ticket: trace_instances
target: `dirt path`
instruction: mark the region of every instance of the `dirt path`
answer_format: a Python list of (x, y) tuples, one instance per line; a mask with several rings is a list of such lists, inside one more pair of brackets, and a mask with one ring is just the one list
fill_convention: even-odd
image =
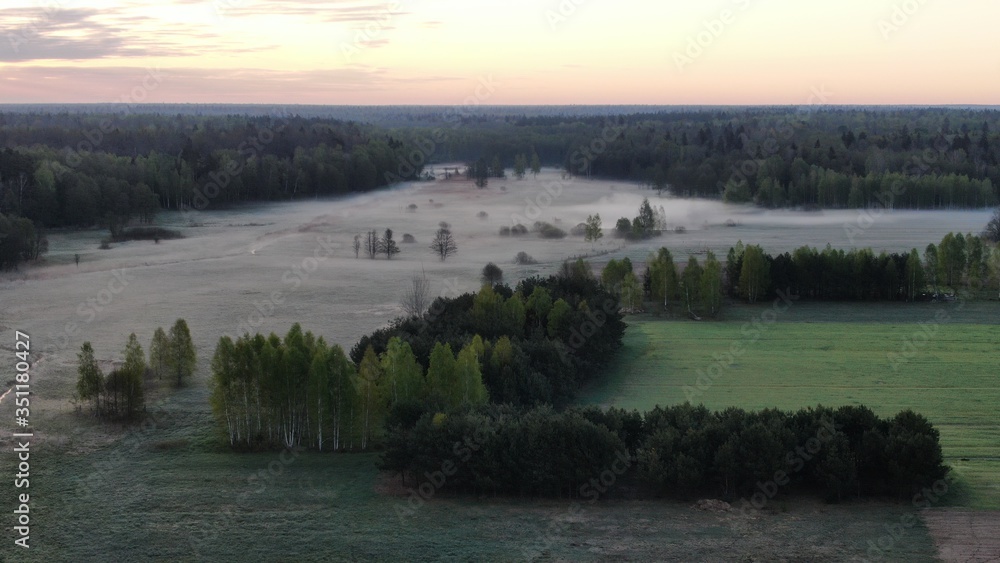
[(939, 557), (946, 562), (980, 563), (1000, 562), (1000, 511), (977, 511), (958, 508), (952, 509), (934, 509), (923, 511), (922, 516), (937, 547)]

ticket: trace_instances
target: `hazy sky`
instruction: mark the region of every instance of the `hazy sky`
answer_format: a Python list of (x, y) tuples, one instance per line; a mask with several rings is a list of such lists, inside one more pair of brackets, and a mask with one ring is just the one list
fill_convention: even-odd
[(996, 27), (1000, 19), (1000, 3), (993, 0), (839, 0), (831, 3), (812, 0), (389, 0), (132, 0), (5, 0), (0, 11), (0, 102), (193, 102), (347, 104), (836, 104), (1000, 104), (1000, 58)]

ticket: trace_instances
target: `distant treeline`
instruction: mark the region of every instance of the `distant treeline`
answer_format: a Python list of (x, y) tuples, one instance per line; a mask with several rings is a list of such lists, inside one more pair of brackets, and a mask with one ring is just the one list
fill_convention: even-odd
[[(475, 163), (478, 183), (487, 184), (483, 169), (498, 178), (510, 167), (519, 178), (527, 166), (560, 166), (573, 174), (632, 180), (682, 196), (712, 197), (773, 207), (979, 208), (997, 205), (1000, 180), (1000, 114), (994, 111), (946, 109), (804, 109), (791, 107), (702, 109), (609, 116), (518, 115), (509, 109), (494, 112), (422, 109), (412, 120), (392, 121), (393, 127), (294, 115), (207, 115), (142, 113), (0, 112), (0, 214), (8, 219), (0, 227), (15, 239), (2, 260), (6, 266), (37, 256), (44, 248), (43, 228), (103, 225), (118, 239), (131, 222), (150, 223), (158, 209), (201, 209), (239, 202), (313, 197), (363, 191), (421, 177), (431, 163), (461, 161)], [(34, 223), (34, 235), (12, 221), (18, 216)]]
[(742, 496), (759, 509), (776, 495), (799, 491), (817, 491), (830, 501), (874, 495), (910, 496), (946, 477), (938, 431), (923, 417), (908, 410), (884, 420), (864, 406), (824, 407), (788, 412), (772, 409), (755, 412), (734, 408), (712, 413), (703, 406), (684, 404), (641, 413), (613, 408), (573, 408), (558, 413), (547, 407), (524, 410), (509, 406), (490, 406), (446, 413), (425, 412), (417, 420), (394, 419), (381, 467), (402, 474), (405, 480), (447, 490), (479, 494), (502, 494), (597, 499), (605, 493), (612, 496), (650, 496), (738, 498)]
[(512, 167), (517, 154), (536, 152), (544, 164), (557, 164), (572, 174), (633, 180), (683, 196), (722, 197), (731, 202), (751, 202), (770, 207), (978, 208), (997, 205), (1000, 180), (1000, 115), (995, 111), (936, 109), (877, 109), (729, 108), (725, 109), (583, 117), (545, 116), (488, 120), (482, 117), (450, 132), (440, 146), (444, 155), (470, 162), (480, 157), (499, 160), (503, 166)]

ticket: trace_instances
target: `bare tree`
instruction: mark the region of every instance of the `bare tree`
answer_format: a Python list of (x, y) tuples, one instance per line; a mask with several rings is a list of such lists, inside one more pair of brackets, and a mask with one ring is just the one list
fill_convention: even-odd
[(361, 245), (361, 234), (355, 234), (353, 241), (353, 247), (355, 254), (356, 260), (359, 256)]
[(406, 314), (411, 317), (421, 315), (426, 311), (429, 306), (430, 294), (430, 283), (423, 274), (419, 276), (413, 276), (411, 282), (411, 286), (403, 295), (402, 306)]
[(375, 230), (371, 230), (366, 233), (365, 248), (366, 253), (370, 259), (375, 259), (381, 249), (382, 241)]
[(445, 228), (440, 228), (436, 233), (434, 238), (430, 246), (431, 250), (437, 254), (443, 262), (448, 256), (457, 253), (457, 246), (449, 229)]

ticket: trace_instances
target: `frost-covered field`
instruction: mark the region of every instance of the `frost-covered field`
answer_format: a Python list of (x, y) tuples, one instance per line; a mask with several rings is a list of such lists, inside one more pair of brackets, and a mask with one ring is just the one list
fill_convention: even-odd
[[(69, 398), (76, 351), (84, 340), (91, 340), (100, 359), (116, 358), (131, 331), (147, 344), (157, 325), (167, 328), (179, 316), (188, 320), (204, 366), (219, 336), (251, 330), (284, 332), (294, 321), (349, 349), (361, 335), (386, 323), (402, 311), (399, 302), (413, 275), (426, 275), (435, 296), (477, 290), (480, 269), (490, 260), (502, 267), (508, 281), (554, 271), (565, 257), (594, 254), (594, 264), (625, 255), (639, 261), (661, 244), (670, 247), (679, 261), (711, 249), (721, 255), (738, 239), (762, 244), (769, 252), (784, 251), (804, 244), (841, 247), (871, 246), (876, 250), (900, 251), (938, 241), (948, 230), (977, 231), (986, 223), (989, 212), (898, 212), (876, 216), (855, 211), (769, 212), (712, 201), (670, 199), (622, 182), (562, 178), (558, 171), (546, 170), (536, 178), (492, 180), (486, 190), (464, 181), (410, 184), (394, 189), (340, 199), (263, 204), (232, 209), (161, 214), (157, 222), (182, 232), (186, 238), (161, 242), (133, 241), (103, 251), (97, 247), (105, 231), (61, 232), (50, 234), (50, 251), (43, 264), (5, 274), (0, 282), (0, 322), (4, 333), (16, 329), (31, 334), (35, 350), (45, 350), (40, 368), (54, 391), (44, 399)], [(664, 209), (668, 225), (685, 227), (686, 233), (670, 232), (657, 239), (625, 246), (611, 235), (616, 218), (635, 215), (643, 196)], [(545, 220), (568, 231), (592, 213), (602, 214), (606, 236), (595, 246), (576, 236), (550, 241), (533, 235), (504, 238), (498, 235), (499, 226)], [(392, 260), (355, 258), (352, 243), (355, 233), (392, 228), (402, 251)], [(459, 252), (442, 263), (427, 247), (441, 220), (450, 223)], [(540, 263), (528, 266), (513, 265), (513, 256), (521, 250), (533, 256)], [(413, 234), (417, 243), (401, 243), (404, 234)]]

